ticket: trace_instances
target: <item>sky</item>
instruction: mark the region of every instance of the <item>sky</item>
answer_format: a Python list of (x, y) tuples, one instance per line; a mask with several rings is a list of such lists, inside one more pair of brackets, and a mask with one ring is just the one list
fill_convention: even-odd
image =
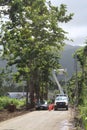
[[(86, 14), (87, 10), (87, 1), (85, 0), (84, 1), (80, 0), (50, 0), (51, 1), (53, 5), (58, 6), (61, 4), (65, 4), (67, 7), (67, 12), (70, 13), (74, 13), (73, 19), (67, 23), (61, 25), (64, 30), (68, 32), (69, 32), (68, 37), (72, 39), (74, 41), (72, 42), (67, 42), (67, 44), (70, 44), (74, 46), (74, 45), (78, 45), (83, 46), (85, 43), (87, 39), (87, 12)], [(48, 1), (50, 1), (48, 0), (46, 0)]]
[(68, 37), (72, 39), (74, 41), (72, 42), (68, 42), (68, 44), (70, 44), (74, 46), (74, 45), (77, 46), (75, 45), (79, 46), (77, 45), (83, 46), (85, 43), (87, 39), (87, 1), (85, 0), (84, 1), (80, 0), (49, 0), (51, 1), (53, 5), (58, 6), (61, 4), (65, 4), (67, 7), (67, 12), (70, 13), (74, 13), (73, 19), (67, 23), (63, 24), (62, 23), (62, 27), (65, 31), (69, 32)]

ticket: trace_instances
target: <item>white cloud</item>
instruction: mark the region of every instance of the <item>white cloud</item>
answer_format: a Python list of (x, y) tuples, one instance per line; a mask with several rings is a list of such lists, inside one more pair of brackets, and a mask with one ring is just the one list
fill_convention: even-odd
[(69, 27), (67, 26), (63, 26), (63, 29), (69, 33), (70, 34), (68, 34), (70, 38), (76, 38), (74, 39), (79, 38), (83, 37), (83, 38), (87, 36), (87, 27), (83, 26), (73, 26)]
[(73, 44), (78, 45), (83, 45), (84, 41), (86, 40), (87, 34), (87, 21), (86, 23), (87, 19), (87, 12), (86, 14), (87, 10), (87, 1), (84, 1), (84, 2), (81, 0), (77, 1), (79, 0), (74, 1), (76, 0), (59, 0), (61, 1), (55, 0), (51, 0), (52, 4), (56, 6), (59, 6), (61, 4), (65, 4), (67, 7), (67, 12), (70, 13), (74, 13), (73, 19), (68, 23), (64, 24), (62, 24), (62, 28), (69, 33), (68, 36), (74, 40)]

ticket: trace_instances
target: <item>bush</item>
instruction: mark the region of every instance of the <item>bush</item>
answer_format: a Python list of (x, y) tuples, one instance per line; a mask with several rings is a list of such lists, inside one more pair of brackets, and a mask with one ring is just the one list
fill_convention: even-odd
[(20, 100), (18, 99), (14, 99), (7, 97), (0, 97), (0, 110), (5, 109), (7, 109), (9, 105), (9, 103), (10, 105), (12, 101), (13, 103), (16, 107), (17, 108), (19, 108), (25, 105), (25, 99)]
[(3, 109), (7, 108), (10, 102), (10, 99), (7, 97), (0, 97), (0, 108), (5, 108)]
[(86, 130), (87, 128), (87, 107), (86, 106), (82, 107), (84, 106), (80, 106), (79, 108), (82, 119), (83, 124), (85, 128)]

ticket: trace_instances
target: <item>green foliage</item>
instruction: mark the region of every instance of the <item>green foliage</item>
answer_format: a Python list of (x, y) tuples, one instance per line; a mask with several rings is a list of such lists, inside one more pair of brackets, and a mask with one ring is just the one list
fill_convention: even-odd
[(54, 69), (59, 68), (59, 63), (60, 51), (64, 45), (66, 39), (68, 39), (65, 34), (67, 33), (60, 27), (59, 28), (59, 23), (64, 22), (66, 23), (72, 19), (73, 14), (68, 14), (67, 16), (67, 11), (66, 6), (62, 4), (58, 7), (52, 6), (51, 2), (46, 2), (46, 0), (39, 0), (35, 1), (29, 0), (13, 0), (8, 2), (9, 12), (9, 21), (7, 21), (4, 25), (3, 23), (2, 30), (3, 34), (4, 34), (1, 39), (1, 44), (3, 44), (4, 48), (4, 57), (7, 61), (8, 66), (16, 65), (18, 73), (14, 76), (17, 76), (16, 80), (22, 77), (27, 83), (27, 92), (29, 87), (30, 89), (31, 102), (33, 101), (34, 93), (33, 93), (35, 90), (34, 86), (38, 86), (37, 90), (42, 90), (38, 88), (40, 87), (40, 85), (44, 87), (45, 89), (49, 86), (45, 86), (49, 83), (49, 78), (50, 72)]
[(83, 47), (79, 49), (78, 49), (74, 55), (75, 58), (75, 55), (78, 56), (76, 57), (79, 62), (82, 68), (82, 66), (83, 66), (85, 62), (84, 51), (84, 47)]
[(47, 102), (49, 104), (51, 104), (53, 102), (50, 98)]
[[(80, 70), (77, 74), (77, 83), (78, 83), (76, 87), (76, 75), (73, 75), (73, 76), (70, 81), (69, 93), (71, 100), (74, 99), (73, 103), (74, 103), (75, 106), (75, 101), (78, 101), (78, 105), (77, 103), (78, 109), (79, 110), (78, 117), (79, 115), (81, 119), (85, 130), (86, 128), (87, 130), (87, 46), (83, 47), (77, 50), (74, 55), (74, 59), (75, 57), (78, 62), (76, 63), (79, 63), (81, 67), (81, 72)], [(77, 95), (79, 96), (76, 96)]]
[(3, 109), (8, 108), (8, 106), (12, 101), (15, 106), (16, 104), (16, 108), (20, 108), (20, 107), (25, 105), (25, 99), (21, 100), (16, 99), (12, 99), (8, 97), (0, 97), (0, 110)]
[(85, 106), (79, 106), (79, 109), (82, 121), (83, 125), (85, 129), (86, 130), (87, 128), (87, 107)]
[(19, 107), (25, 106), (25, 99), (17, 100), (19, 99), (12, 99), (14, 100), (10, 100), (12, 101), (15, 106), (16, 104), (16, 108), (21, 108)]
[(10, 100), (6, 97), (1, 97), (0, 100), (0, 107), (7, 108), (7, 107), (10, 102)]

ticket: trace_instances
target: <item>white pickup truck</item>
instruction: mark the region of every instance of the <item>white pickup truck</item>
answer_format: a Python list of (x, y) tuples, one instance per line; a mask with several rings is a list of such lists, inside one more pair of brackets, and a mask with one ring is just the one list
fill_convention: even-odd
[(55, 99), (54, 106), (54, 110), (57, 110), (59, 108), (66, 108), (67, 111), (68, 109), (68, 96), (65, 94), (58, 94)]

